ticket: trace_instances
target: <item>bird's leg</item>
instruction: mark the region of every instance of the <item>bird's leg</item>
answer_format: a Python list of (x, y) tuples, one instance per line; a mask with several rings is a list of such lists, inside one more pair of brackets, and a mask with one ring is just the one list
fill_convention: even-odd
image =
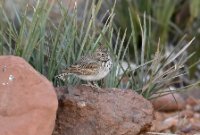
[(87, 82), (88, 86), (89, 86), (93, 88), (94, 86), (92, 82), (88, 81)]
[(91, 82), (87, 81), (87, 84), (82, 84), (82, 85), (91, 87), (95, 87), (94, 86)]
[(81, 84), (87, 86), (88, 86), (95, 89), (102, 89), (96, 84), (98, 83), (94, 83), (94, 81), (91, 82), (87, 81), (87, 84)]
[(98, 86), (97, 82), (93, 81), (93, 85), (98, 89), (102, 89)]

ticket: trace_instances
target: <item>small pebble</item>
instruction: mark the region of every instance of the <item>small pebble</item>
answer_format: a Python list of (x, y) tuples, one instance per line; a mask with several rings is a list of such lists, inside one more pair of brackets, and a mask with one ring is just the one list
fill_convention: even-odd
[(10, 75), (9, 77), (9, 81), (13, 81), (15, 79), (13, 75)]
[(189, 133), (192, 129), (192, 125), (190, 124), (187, 125), (180, 130), (185, 133)]
[(200, 114), (198, 113), (194, 113), (194, 118), (199, 119), (200, 119)]
[(180, 113), (181, 114), (180, 117), (182, 118), (186, 118), (184, 117), (189, 118), (193, 117), (194, 113), (192, 110), (185, 110)]
[(200, 113), (200, 105), (198, 104), (199, 105), (195, 105), (193, 108), (194, 111)]
[(192, 106), (187, 104), (186, 106), (186, 110), (192, 110)]
[(7, 67), (5, 64), (2, 69), (3, 72), (5, 72)]
[(80, 108), (87, 106), (85, 105), (87, 104), (83, 101), (77, 103)]

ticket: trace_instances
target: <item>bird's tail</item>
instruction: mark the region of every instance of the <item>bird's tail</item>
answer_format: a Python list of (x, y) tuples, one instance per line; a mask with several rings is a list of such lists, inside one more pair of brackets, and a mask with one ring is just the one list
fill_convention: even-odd
[(61, 79), (61, 80), (65, 81), (65, 76), (69, 75), (69, 73), (62, 73), (60, 74), (55, 76), (55, 78)]

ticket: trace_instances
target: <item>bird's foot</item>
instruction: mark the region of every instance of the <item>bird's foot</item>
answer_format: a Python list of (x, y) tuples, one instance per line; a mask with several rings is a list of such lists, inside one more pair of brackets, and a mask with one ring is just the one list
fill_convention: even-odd
[(86, 83), (88, 84), (82, 84), (82, 85), (91, 87), (93, 90), (97, 90), (98, 92), (102, 90), (98, 85), (99, 84), (93, 83), (93, 84), (90, 82)]

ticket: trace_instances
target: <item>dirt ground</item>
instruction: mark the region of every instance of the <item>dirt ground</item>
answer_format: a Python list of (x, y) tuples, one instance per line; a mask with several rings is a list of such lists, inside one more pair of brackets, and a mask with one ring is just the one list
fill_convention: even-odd
[(149, 134), (164, 133), (170, 134), (187, 135), (191, 135), (198, 134), (200, 135), (200, 99), (195, 98), (192, 96), (191, 96), (185, 99), (185, 105), (183, 109), (181, 110), (172, 111), (168, 112), (167, 111), (163, 112), (159, 111), (155, 111), (155, 120), (153, 121), (153, 125), (151, 129), (151, 133), (150, 131)]

